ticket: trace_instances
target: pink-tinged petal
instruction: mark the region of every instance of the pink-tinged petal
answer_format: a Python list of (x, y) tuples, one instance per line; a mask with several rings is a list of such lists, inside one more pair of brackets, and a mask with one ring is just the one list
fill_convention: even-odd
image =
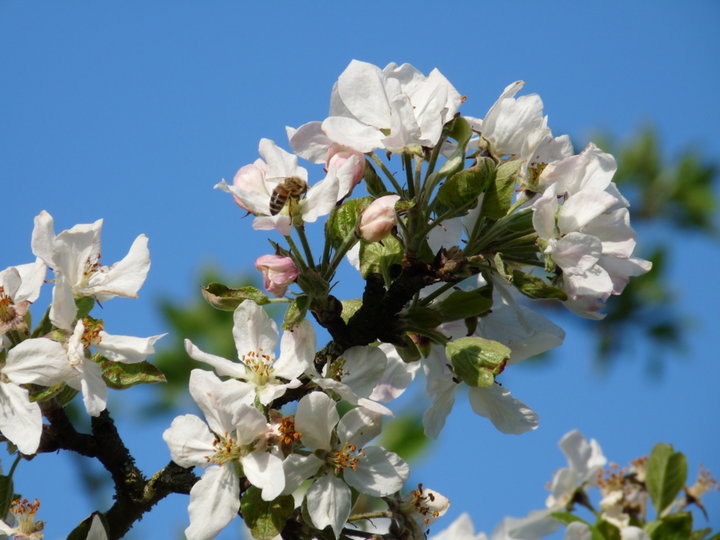
[(191, 467), (196, 466), (207, 467), (209, 463), (208, 458), (216, 453), (216, 438), (205, 423), (195, 415), (188, 414), (176, 417), (172, 422), (171, 426), (164, 431), (162, 436), (168, 447), (174, 462), (182, 467)]
[(28, 455), (34, 454), (38, 448), (42, 431), (42, 417), (39, 405), (35, 402), (30, 402), (27, 390), (15, 384), (0, 382), (0, 432), (9, 440), (18, 447), (21, 453)]
[(495, 427), (501, 432), (511, 434), (519, 434), (536, 429), (539, 423), (537, 414), (526, 405), (512, 396), (509, 390), (496, 384), (489, 387), (478, 387), (469, 389), (469, 398), (472, 409), (476, 414), (489, 418)]
[(296, 430), (302, 434), (302, 443), (313, 450), (331, 450), (330, 442), (333, 430), (339, 419), (335, 401), (322, 392), (313, 392), (300, 399), (295, 416), (295, 422)]
[(376, 401), (387, 402), (391, 401), (399, 397), (413, 381), (417, 372), (421, 366), (421, 362), (416, 362), (406, 363), (401, 359), (394, 346), (387, 344), (382, 344), (378, 347), (386, 354), (387, 360), (387, 364), (382, 377), (369, 396), (369, 398)]
[(603, 255), (614, 255), (620, 257), (630, 257), (636, 245), (636, 235), (630, 224), (629, 212), (627, 208), (622, 208), (615, 211), (606, 213), (601, 215), (583, 227), (583, 232), (597, 237), (601, 239)]
[(353, 118), (338, 116), (330, 116), (323, 121), (322, 128), (329, 138), (338, 143), (351, 148), (362, 153), (368, 153), (383, 146), (383, 140), (385, 136), (382, 131), (373, 126), (367, 125)]
[(211, 467), (205, 470), (201, 478), (191, 489), (188, 510), (191, 525), (185, 530), (186, 540), (210, 540), (229, 524), (236, 515), (240, 507), (240, 492), (239, 479), (231, 464), (218, 467)]
[(602, 254), (602, 244), (598, 238), (587, 234), (577, 232), (573, 232), (564, 236), (555, 245), (552, 251), (552, 258), (565, 272), (581, 272), (586, 271), (596, 265)]
[(620, 295), (628, 282), (630, 277), (643, 275), (652, 269), (652, 262), (637, 258), (620, 258), (603, 254), (598, 263), (608, 272), (613, 283), (613, 289), (612, 294)]
[(108, 389), (102, 377), (102, 372), (100, 367), (97, 363), (86, 359), (79, 368), (80, 372), (80, 388), (82, 392), (83, 402), (88, 413), (92, 416), (99, 416), (102, 411), (106, 408), (108, 393)]
[(233, 316), (234, 323), (233, 328), (233, 334), (239, 357), (241, 361), (247, 353), (273, 355), (279, 337), (276, 323), (270, 319), (265, 310), (254, 302), (248, 301), (240, 304), (236, 309)]
[(305, 124), (296, 129), (290, 127), (286, 127), (286, 132), (289, 140), (290, 146), (295, 154), (313, 163), (321, 163), (325, 162), (328, 149), (332, 142), (322, 130), (322, 122), (314, 121)]
[(269, 139), (263, 138), (259, 144), (259, 153), (265, 160), (267, 164), (266, 180), (272, 180), (283, 179), (294, 176), (306, 181), (308, 177), (306, 169), (297, 166), (297, 156), (288, 152), (277, 146), (275, 142)]
[(325, 462), (312, 454), (305, 456), (297, 454), (290, 454), (283, 463), (283, 468), (285, 476), (286, 482), (283, 494), (290, 494), (297, 490), (304, 481), (314, 475)]
[(558, 214), (558, 227), (561, 234), (578, 231), (608, 210), (617, 203), (617, 199), (611, 195), (603, 191), (590, 190), (589, 188), (575, 194), (571, 195), (561, 207)]
[(356, 469), (346, 468), (343, 473), (343, 477), (348, 484), (361, 492), (372, 496), (383, 497), (399, 491), (403, 486), (409, 475), (410, 469), (406, 462), (396, 454), (377, 446), (363, 448), (364, 454)]
[(111, 266), (106, 273), (95, 273), (88, 283), (88, 288), (92, 290), (95, 297), (98, 301), (102, 302), (117, 296), (134, 298), (145, 281), (150, 267), (150, 256), (148, 246), (148, 237), (141, 233), (134, 241), (125, 257)]
[(245, 380), (247, 372), (245, 366), (221, 357), (208, 353), (204, 352), (198, 348), (187, 338), (184, 343), (187, 354), (194, 360), (205, 363), (213, 367), (216, 372), (222, 376), (228, 376)]
[(589, 143), (580, 155), (581, 158), (584, 163), (584, 174), (578, 179), (577, 183), (574, 187), (575, 190), (584, 189), (605, 190), (610, 184), (617, 169), (617, 165), (614, 157), (610, 154), (603, 152), (597, 147), (593, 143)]
[(333, 168), (324, 179), (312, 186), (309, 190), (306, 198), (301, 201), (301, 205), (302, 219), (306, 222), (314, 223), (320, 216), (328, 215), (335, 206), (339, 198), (338, 196), (340, 187), (339, 178), (333, 175), (337, 172)]
[(55, 284), (52, 293), (52, 303), (50, 307), (50, 321), (57, 327), (68, 331), (72, 331), (77, 313), (77, 309), (73, 292), (71, 286), (62, 274), (56, 274)]
[(223, 405), (225, 396), (223, 382), (212, 372), (199, 369), (192, 369), (189, 380), (189, 391), (192, 397), (204, 415), (211, 430), (219, 435), (223, 436), (234, 431), (235, 427), (233, 412)]
[(337, 91), (343, 103), (353, 116), (363, 123), (380, 128), (390, 128), (390, 119), (392, 112), (386, 94), (384, 77), (382, 72), (377, 66), (364, 62), (353, 60), (338, 78), (337, 85)]
[[(289, 216), (285, 214), (277, 214), (279, 215), (272, 216), (264, 215), (255, 217), (252, 225), (255, 230), (275, 230), (283, 236), (289, 236), (292, 231), (291, 221)], [(269, 213), (269, 200), (267, 198), (264, 212)]]
[(54, 243), (55, 239), (54, 222), (53, 217), (47, 212), (43, 210), (34, 220), (34, 229), (32, 234), (31, 245), (33, 254), (43, 260), (48, 266), (55, 267), (54, 256)]
[[(214, 189), (218, 189), (232, 195), (237, 204), (249, 212), (256, 215), (261, 214), (269, 214), (269, 209), (270, 194), (265, 187), (262, 191), (256, 190), (247, 190), (235, 185), (228, 185), (224, 180), (222, 180), (214, 186)], [(240, 169), (237, 174), (241, 174), (244, 169)]]
[(613, 287), (613, 283), (607, 271), (599, 265), (596, 265), (591, 268), (583, 272), (578, 273), (570, 272), (566, 272), (563, 276), (563, 288), (571, 298), (588, 295), (597, 297), (604, 301), (612, 294)]
[(304, 320), (293, 328), (284, 332), (281, 339), (279, 357), (273, 367), (275, 375), (289, 380), (297, 377), (312, 368), (316, 345), (315, 336), (312, 326), (309, 321)]
[(21, 282), (19, 288), (12, 296), (16, 304), (23, 301), (35, 302), (39, 296), (47, 271), (47, 265), (39, 258), (33, 263), (19, 265), (15, 267), (20, 277)]
[(314, 525), (321, 530), (329, 525), (332, 529), (337, 539), (350, 514), (351, 508), (351, 490), (340, 478), (328, 474), (315, 481), (306, 493), (306, 500), (307, 510)]
[(64, 381), (73, 375), (74, 371), (69, 367), (66, 350), (60, 343), (46, 338), (33, 338), (23, 341), (9, 351), (5, 366), (1, 368), (0, 372), (13, 382), (17, 384), (36, 384), (49, 387)]
[(360, 407), (348, 411), (340, 420), (337, 426), (337, 432), (338, 438), (341, 443), (351, 443), (358, 447), (362, 447), (381, 433), (382, 427), (382, 420), (380, 416), (364, 409)]
[(109, 360), (117, 362), (130, 363), (136, 363), (144, 361), (147, 356), (154, 353), (154, 344), (167, 334), (158, 335), (145, 338), (129, 336), (112, 335), (102, 331), (99, 334), (100, 342), (95, 345), (95, 349)]
[(285, 479), (282, 460), (278, 457), (267, 452), (261, 451), (255, 451), (241, 458), (244, 473), (250, 483), (262, 490), (261, 496), (264, 501), (272, 501), (280, 495), (285, 487)]

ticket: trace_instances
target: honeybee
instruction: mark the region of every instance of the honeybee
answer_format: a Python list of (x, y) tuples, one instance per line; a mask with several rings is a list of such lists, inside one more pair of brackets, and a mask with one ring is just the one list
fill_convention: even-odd
[(306, 193), (308, 188), (306, 182), (300, 178), (292, 176), (285, 179), (275, 187), (271, 195), (269, 206), (271, 215), (277, 215), (283, 208), (290, 198), (297, 200), (301, 198)]

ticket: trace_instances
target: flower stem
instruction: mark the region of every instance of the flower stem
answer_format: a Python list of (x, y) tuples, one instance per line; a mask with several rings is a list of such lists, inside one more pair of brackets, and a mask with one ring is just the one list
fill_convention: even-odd
[(406, 180), (408, 189), (409, 197), (414, 198), (416, 193), (415, 184), (413, 176), (412, 159), (411, 155), (407, 153), (403, 153), (402, 156), (403, 166), (405, 170), (406, 174)]
[(284, 236), (287, 242), (294, 257), (295, 261), (300, 268), (301, 271), (307, 271), (307, 265), (304, 260), (297, 246), (290, 235), (286, 235), (288, 236)]
[(314, 257), (306, 235), (303, 224), (295, 228), (299, 237), (308, 261), (309, 268), (315, 269)]
[(402, 196), (404, 191), (401, 187), (397, 182), (393, 174), (389, 171), (385, 165), (376, 154), (372, 153), (371, 158), (375, 163), (383, 172), (387, 178), (396, 190), (396, 193)]
[(323, 277), (326, 281), (330, 281), (342, 259), (349, 250), (357, 243), (359, 239), (354, 229), (347, 234), (339, 248), (337, 250), (330, 264), (323, 270)]

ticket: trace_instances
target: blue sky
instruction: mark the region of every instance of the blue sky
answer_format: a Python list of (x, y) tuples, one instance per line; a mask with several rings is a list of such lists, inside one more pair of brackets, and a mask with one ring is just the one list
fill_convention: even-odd
[[(378, 64), (409, 62), (426, 72), (437, 66), (468, 100), (462, 112), (481, 117), (506, 85), (521, 78), (543, 98), (552, 129), (580, 141), (599, 128), (624, 138), (648, 121), (657, 126), (669, 154), (694, 144), (713, 160), (720, 159), (717, 55), (720, 50), (720, 4), (709, 1), (679, 5), (675, 2), (457, 2), (446, 8), (436, 2), (294, 3), (186, 2), (24, 2), (0, 1), (0, 115), (0, 185), (3, 189), (4, 247), (0, 268), (30, 261), (32, 218), (45, 208), (55, 217), (57, 230), (105, 217), (103, 261), (118, 261), (138, 233), (148, 234), (154, 264), (138, 301), (116, 300), (105, 305), (104, 316), (111, 332), (145, 336), (166, 331), (154, 307), (159, 297), (194, 298), (199, 266), (215, 263), (229, 273), (251, 272), (253, 259), (268, 251), (267, 235), (254, 232), (227, 195), (211, 188), (221, 178), (231, 178), (238, 167), (256, 160), (258, 139), (268, 137), (286, 146), (284, 127), (325, 118), (331, 85), (353, 57)], [(470, 511), (478, 528), (489, 532), (504, 515), (522, 515), (544, 504), (546, 482), (564, 462), (555, 442), (573, 427), (599, 440), (608, 457), (620, 464), (648, 452), (656, 441), (670, 442), (689, 455), (693, 474), (701, 462), (720, 475), (718, 365), (714, 331), (720, 294), (712, 282), (720, 261), (717, 247), (691, 235), (680, 237), (671, 270), (684, 311), (697, 321), (687, 355), (670, 352), (662, 379), (647, 378), (647, 348), (641, 342), (602, 377), (593, 368), (589, 334), (577, 325), (567, 327), (569, 336), (553, 364), (514, 369), (502, 381), (541, 415), (540, 429), (520, 437), (497, 434), (489, 423), (472, 415), (462, 398), (433, 453), (414, 467), (413, 478), (446, 494), (454, 501), (445, 524), (462, 511)], [(64, 456), (42, 456), (22, 466), (17, 483), (26, 497), (40, 496), (49, 538), (60, 538), (91, 510), (81, 496), (72, 494), (72, 470)], [(137, 429), (121, 422), (121, 430), (146, 473), (152, 473), (169, 460), (160, 436), (170, 419)], [(136, 537), (172, 538), (185, 527), (187, 497), (173, 496), (137, 526)], [(711, 524), (720, 528), (720, 494), (706, 499)], [(118, 403), (118, 416), (142, 390)], [(639, 250), (653, 233), (640, 230)], [(352, 294), (359, 280), (342, 289)]]

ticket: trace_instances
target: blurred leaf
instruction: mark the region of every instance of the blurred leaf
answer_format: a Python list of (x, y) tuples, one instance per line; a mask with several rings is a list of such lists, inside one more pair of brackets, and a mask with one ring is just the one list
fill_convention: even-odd
[(120, 390), (125, 389), (140, 384), (165, 383), (166, 379), (163, 373), (155, 366), (149, 362), (127, 363), (117, 362), (111, 361), (97, 354), (97, 361), (101, 368), (103, 377), (107, 385), (112, 388)]
[(652, 540), (686, 540), (691, 538), (692, 534), (692, 525), (693, 521), (692, 516), (689, 512), (681, 512), (668, 515), (659, 520), (649, 523), (645, 526), (645, 530), (650, 536)]
[(397, 454), (406, 461), (412, 460), (420, 456), (428, 447), (431, 441), (424, 433), (424, 429), (421, 415), (416, 413), (411, 413), (399, 416), (384, 426), (381, 446)]
[(261, 497), (261, 491), (255, 487), (250, 487), (243, 495), (241, 499), (241, 510), (244, 521), (251, 531), (253, 538), (260, 540), (271, 540), (281, 532), (294, 509), (293, 497), (289, 495), (281, 496), (272, 501), (264, 501)]
[(234, 311), (243, 301), (250, 300), (260, 305), (264, 305), (269, 303), (269, 298), (257, 288), (250, 286), (243, 287), (236, 289), (232, 289), (221, 283), (213, 282), (201, 288), (202, 295), (209, 304), (215, 308), (227, 311)]
[(658, 443), (653, 449), (648, 459), (646, 485), (657, 514), (660, 515), (674, 500), (684, 486), (687, 476), (687, 464), (685, 456), (679, 452), (675, 452), (672, 446), (664, 443)]

